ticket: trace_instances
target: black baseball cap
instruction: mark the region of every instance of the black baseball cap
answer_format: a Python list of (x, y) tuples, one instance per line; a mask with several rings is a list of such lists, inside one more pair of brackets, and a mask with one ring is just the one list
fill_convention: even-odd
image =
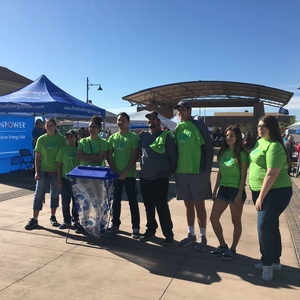
[(180, 101), (174, 108), (174, 109), (178, 109), (178, 107), (183, 106), (181, 107), (186, 107), (190, 109), (191, 109), (191, 106), (189, 102), (185, 101)]
[(66, 137), (68, 135), (72, 135), (76, 137), (77, 137), (77, 132), (74, 130), (70, 130), (66, 133)]
[(144, 116), (147, 118), (149, 118), (149, 116), (152, 116), (158, 119), (161, 119), (159, 117), (159, 113), (156, 111), (154, 110)]
[(44, 123), (42, 119), (37, 119), (35, 122), (36, 125), (43, 124)]

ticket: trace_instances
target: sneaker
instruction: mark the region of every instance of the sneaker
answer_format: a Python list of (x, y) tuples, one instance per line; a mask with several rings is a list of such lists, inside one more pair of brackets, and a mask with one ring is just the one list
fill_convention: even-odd
[(201, 251), (202, 252), (206, 250), (207, 241), (206, 236), (200, 236), (199, 241), (197, 245), (197, 251)]
[(191, 235), (189, 232), (188, 236), (179, 242), (178, 246), (184, 247), (196, 242), (196, 235)]
[(270, 266), (264, 266), (263, 264), (263, 268), (262, 279), (265, 281), (271, 281), (273, 278), (273, 270), (272, 265)]
[(70, 223), (62, 223), (59, 227), (59, 229), (65, 229), (70, 228)]
[(26, 225), (25, 228), (27, 230), (31, 230), (37, 227), (38, 227), (38, 221), (33, 218), (32, 217)]
[(236, 255), (236, 251), (232, 249), (227, 249), (221, 256), (221, 258), (225, 260), (229, 260), (233, 259)]
[(76, 229), (81, 229), (84, 227), (77, 221), (76, 220), (73, 224)]
[(139, 241), (147, 241), (154, 237), (155, 237), (155, 233), (152, 233), (148, 231), (147, 230), (144, 234), (140, 235), (139, 239), (141, 240)]
[(110, 233), (115, 232), (119, 230), (119, 226), (114, 226), (112, 223), (107, 229), (107, 233)]
[(174, 237), (172, 236), (168, 237), (167, 236), (163, 243), (164, 246), (168, 246), (172, 245), (174, 241)]
[(82, 227), (78, 227), (75, 229), (75, 233), (80, 234), (85, 232), (85, 231), (83, 227), (84, 226), (79, 225)]
[(228, 246), (226, 245), (224, 246), (218, 246), (215, 250), (211, 251), (210, 252), (210, 256), (214, 257), (218, 257), (220, 256), (228, 250)]
[(57, 227), (59, 227), (60, 224), (57, 222), (55, 214), (54, 216), (53, 214), (50, 218), (50, 222), (52, 226)]
[[(272, 265), (273, 271), (279, 271), (279, 273), (282, 269), (281, 264), (279, 263), (274, 264), (274, 262)], [(254, 267), (257, 270), (263, 271), (261, 270), (263, 270), (263, 266), (262, 263), (257, 263), (259, 264), (255, 264)]]
[(131, 236), (131, 237), (135, 239), (139, 239), (140, 237), (139, 229), (135, 228), (134, 228), (132, 233)]

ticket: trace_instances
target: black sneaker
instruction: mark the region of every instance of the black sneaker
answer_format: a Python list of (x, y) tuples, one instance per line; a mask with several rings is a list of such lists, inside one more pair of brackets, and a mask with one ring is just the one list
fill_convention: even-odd
[(223, 254), (228, 250), (228, 246), (227, 245), (225, 246), (218, 246), (214, 251), (210, 251), (210, 256), (215, 257), (223, 256), (221, 255)]
[(236, 251), (232, 249), (228, 249), (225, 251), (226, 252), (222, 254), (221, 258), (225, 260), (229, 260), (233, 259), (236, 255)]
[(134, 228), (132, 233), (131, 236), (133, 239), (139, 239), (140, 237), (139, 229), (135, 228)]
[(164, 246), (168, 246), (173, 245), (171, 244), (175, 241), (174, 240), (173, 236), (169, 237), (166, 237), (166, 238), (163, 243)]
[(84, 227), (77, 221), (75, 221), (73, 225), (76, 229), (81, 229)]
[(68, 223), (62, 223), (61, 225), (60, 223), (59, 229), (65, 229), (70, 228), (70, 225), (72, 224)]
[(114, 226), (112, 223), (107, 229), (107, 231), (105, 232), (110, 233), (117, 232), (119, 230), (119, 226)]
[(84, 226), (79, 225), (82, 227), (78, 227), (75, 229), (75, 233), (80, 234), (84, 233), (85, 231), (83, 227)]
[(57, 222), (55, 214), (54, 216), (53, 214), (50, 218), (50, 222), (52, 226), (57, 227), (59, 227), (60, 224)]
[(25, 228), (27, 230), (31, 230), (37, 227), (38, 227), (38, 221), (33, 218), (32, 217), (26, 225)]
[(146, 233), (140, 235), (139, 239), (141, 240), (139, 241), (147, 241), (154, 237), (155, 237), (155, 233), (152, 233), (148, 231), (144, 232)]

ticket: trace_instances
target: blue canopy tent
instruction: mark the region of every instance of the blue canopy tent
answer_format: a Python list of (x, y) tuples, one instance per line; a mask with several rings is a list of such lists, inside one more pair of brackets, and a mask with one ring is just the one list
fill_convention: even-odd
[(0, 96), (0, 112), (7, 113), (17, 112), (28, 113), (39, 116), (51, 117), (78, 120), (89, 119), (94, 115), (100, 116), (105, 120), (105, 110), (93, 105), (84, 102), (70, 95), (51, 82), (45, 75), (41, 75), (37, 80), (21, 89), (5, 95)]
[(48, 117), (52, 117), (56, 119), (83, 120), (89, 120), (92, 116), (97, 115), (105, 119), (106, 115), (106, 111), (96, 106), (88, 104), (76, 98), (65, 92), (54, 84), (43, 74), (37, 80), (21, 89), (5, 95), (0, 96), (0, 140), (3, 146), (5, 140), (5, 147), (0, 152), (0, 173), (5, 173), (11, 171), (10, 161), (13, 156), (16, 156), (21, 148), (27, 148), (31, 149), (32, 138), (31, 134), (34, 123), (34, 116)]

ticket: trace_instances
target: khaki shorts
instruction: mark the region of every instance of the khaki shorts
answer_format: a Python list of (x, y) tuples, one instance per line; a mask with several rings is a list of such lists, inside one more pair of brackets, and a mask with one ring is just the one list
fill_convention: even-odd
[(177, 195), (177, 200), (193, 200), (196, 202), (204, 201), (206, 199), (211, 199), (212, 193), (211, 188), (211, 184), (210, 179), (206, 172), (202, 172), (199, 174), (175, 174), (176, 185)]

